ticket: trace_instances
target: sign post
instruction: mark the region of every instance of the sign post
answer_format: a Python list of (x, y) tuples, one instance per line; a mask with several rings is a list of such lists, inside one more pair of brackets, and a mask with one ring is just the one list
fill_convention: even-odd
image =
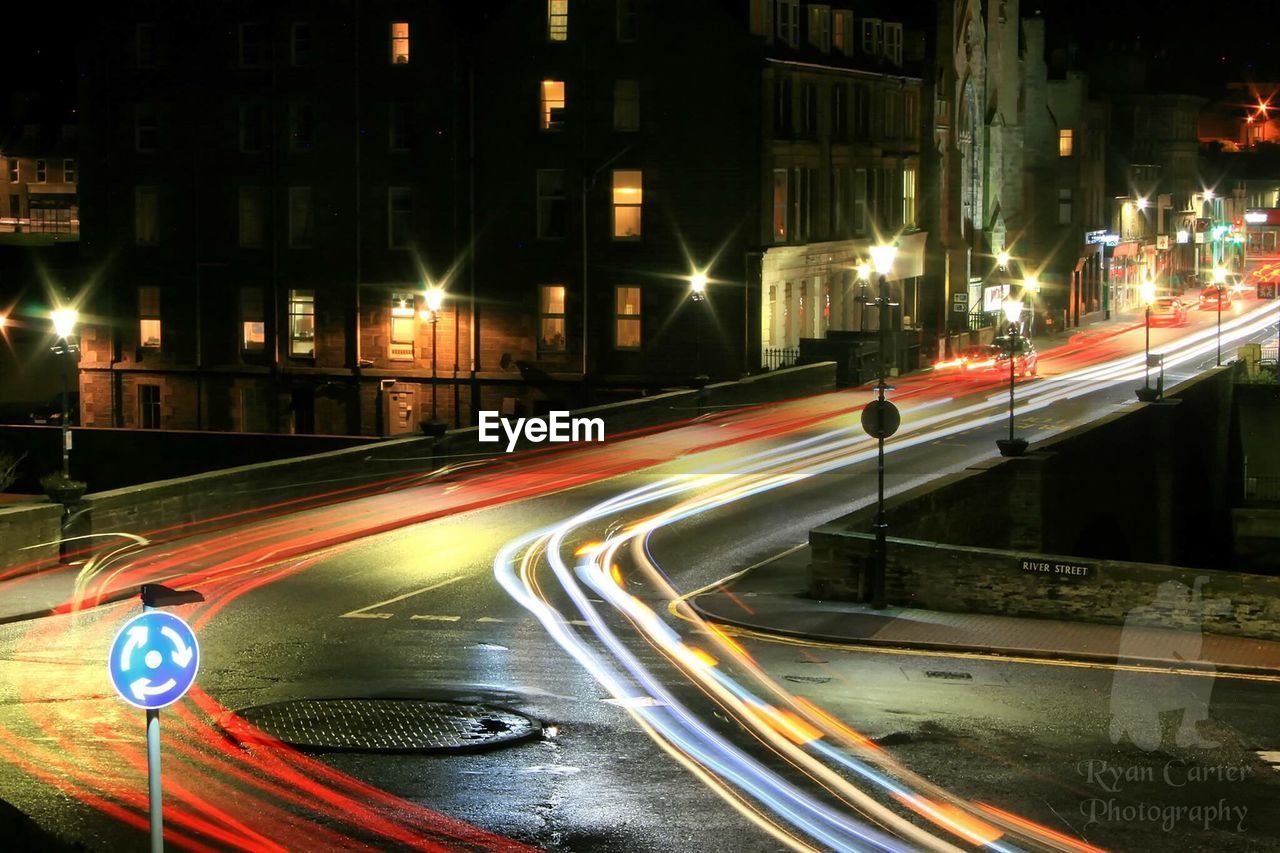
[(122, 625), (113, 642), (108, 657), (108, 670), (113, 687), (124, 701), (146, 711), (146, 731), (151, 852), (158, 853), (163, 850), (162, 790), (161, 783), (159, 710), (175, 702), (184, 695), (194, 682), (199, 665), (199, 648), (193, 631), (185, 621), (173, 614), (155, 609), (162, 606), (203, 601), (203, 596), (194, 591), (178, 591), (156, 584), (142, 586), (143, 612)]

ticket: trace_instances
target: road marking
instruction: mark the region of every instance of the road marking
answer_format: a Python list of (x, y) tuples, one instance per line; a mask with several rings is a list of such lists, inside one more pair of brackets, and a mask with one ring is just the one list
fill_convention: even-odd
[(575, 626), (584, 627), (590, 627), (590, 623), (584, 620), (568, 620), (567, 624)]
[(476, 622), (489, 623), (501, 623), (507, 621), (501, 618), (485, 617), (480, 617), (475, 620)]
[(391, 619), (394, 614), (387, 612), (367, 612), (374, 609), (395, 603), (420, 594), (437, 589), (462, 579), (465, 576), (456, 576), (426, 587), (406, 593), (402, 595), (342, 614), (339, 618), (386, 619)]
[(684, 618), (678, 611), (680, 605), (688, 599), (725, 585), (737, 578), (755, 569), (762, 567), (785, 557), (809, 545), (807, 540), (782, 551), (755, 564), (733, 573), (710, 584), (682, 595), (669, 602), (667, 610), (670, 614), (679, 618)]
[(411, 615), (410, 620), (438, 621), (443, 622), (455, 622), (460, 620), (461, 616), (435, 615)]

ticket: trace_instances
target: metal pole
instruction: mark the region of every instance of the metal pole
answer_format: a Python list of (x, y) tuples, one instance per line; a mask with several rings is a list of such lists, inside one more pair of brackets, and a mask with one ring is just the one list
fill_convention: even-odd
[(1009, 398), (1009, 440), (1013, 443), (1014, 437), (1015, 375), (1016, 348), (1017, 332), (1017, 325), (1012, 325), (1010, 335), (1010, 375)]
[(62, 405), (62, 474), (64, 479), (70, 479), (69, 468), (69, 409), (67, 363), (71, 358), (69, 341), (64, 338), (63, 345)]
[(431, 385), (431, 419), (433, 423), (437, 420), (437, 334), (438, 316), (437, 312), (432, 312), (432, 318), (431, 322), (432, 332), (432, 362)]
[(1222, 314), (1221, 309), (1221, 300), (1223, 293), (1223, 288), (1219, 285), (1217, 293), (1217, 352), (1216, 365), (1221, 367), (1221, 318)]
[[(163, 837), (162, 795), (159, 709), (146, 709), (146, 731), (149, 805), (150, 843), (150, 853), (162, 853), (164, 846)], [(154, 607), (144, 604), (143, 611), (154, 611)]]
[[(877, 446), (877, 510), (875, 526), (875, 564), (872, 582), (872, 606), (876, 609), (883, 609), (886, 604), (885, 586), (887, 554), (884, 484), (885, 461), (883, 427), (882, 421)], [(879, 284), (880, 288), (878, 319), (879, 325), (879, 363), (877, 389), (877, 398), (880, 403), (879, 417), (883, 419), (885, 394), (887, 334), (888, 328), (887, 315), (889, 302), (886, 291), (887, 285), (886, 277), (881, 275)]]
[(1144, 386), (1150, 388), (1149, 377), (1149, 365), (1150, 323), (1150, 305), (1147, 305), (1145, 311), (1145, 356), (1144, 367), (1145, 373), (1144, 382)]

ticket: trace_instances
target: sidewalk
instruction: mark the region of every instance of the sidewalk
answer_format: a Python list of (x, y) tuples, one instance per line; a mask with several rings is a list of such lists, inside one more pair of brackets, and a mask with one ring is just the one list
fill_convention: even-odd
[[(807, 547), (749, 572), (727, 583), (694, 595), (688, 602), (706, 619), (769, 634), (831, 643), (1105, 663), (1117, 663), (1123, 626), (889, 607), (878, 611), (865, 604), (813, 600), (805, 595)], [(1127, 652), (1121, 663), (1165, 668), (1202, 669), (1209, 663), (1219, 672), (1254, 674), (1280, 674), (1280, 642), (1204, 634), (1200, 661), (1189, 661), (1169, 656), (1169, 650), (1186, 641), (1187, 632), (1150, 628), (1125, 637)]]
[[(0, 582), (0, 625), (25, 621), (67, 612), (76, 590), (76, 581), (83, 564), (82, 560), (70, 565), (61, 565)], [(80, 606), (89, 607), (138, 597), (140, 590), (139, 584), (126, 581), (118, 585), (111, 585), (104, 595), (94, 583), (94, 594)], [(166, 577), (148, 578), (148, 582), (165, 583)]]

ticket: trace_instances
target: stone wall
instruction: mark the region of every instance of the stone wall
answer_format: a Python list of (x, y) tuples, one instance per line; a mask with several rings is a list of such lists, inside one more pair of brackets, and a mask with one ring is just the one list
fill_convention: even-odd
[[(61, 505), (48, 502), (43, 498), (38, 502), (32, 502), (0, 506), (0, 575), (6, 576), (20, 567), (35, 567), (57, 556), (61, 522), (63, 509)], [(36, 549), (28, 546), (42, 545)]]
[[(1203, 628), (1206, 632), (1280, 641), (1280, 578), (1275, 577), (1109, 560), (1089, 560), (1071, 556), (960, 546), (890, 537), (887, 552), (887, 600), (894, 605), (944, 611), (1047, 618), (1121, 625), (1131, 613), (1142, 623), (1158, 627)], [(862, 574), (849, 568), (864, 566), (874, 549), (874, 535), (846, 531), (837, 524), (827, 524), (810, 532), (812, 559), (809, 590), (815, 598), (857, 598)], [(1022, 558), (1086, 565), (1094, 577), (1081, 579), (1059, 579), (1021, 571)], [(1172, 596), (1160, 587), (1173, 580), (1191, 589), (1201, 586), (1205, 605), (1203, 613)]]

